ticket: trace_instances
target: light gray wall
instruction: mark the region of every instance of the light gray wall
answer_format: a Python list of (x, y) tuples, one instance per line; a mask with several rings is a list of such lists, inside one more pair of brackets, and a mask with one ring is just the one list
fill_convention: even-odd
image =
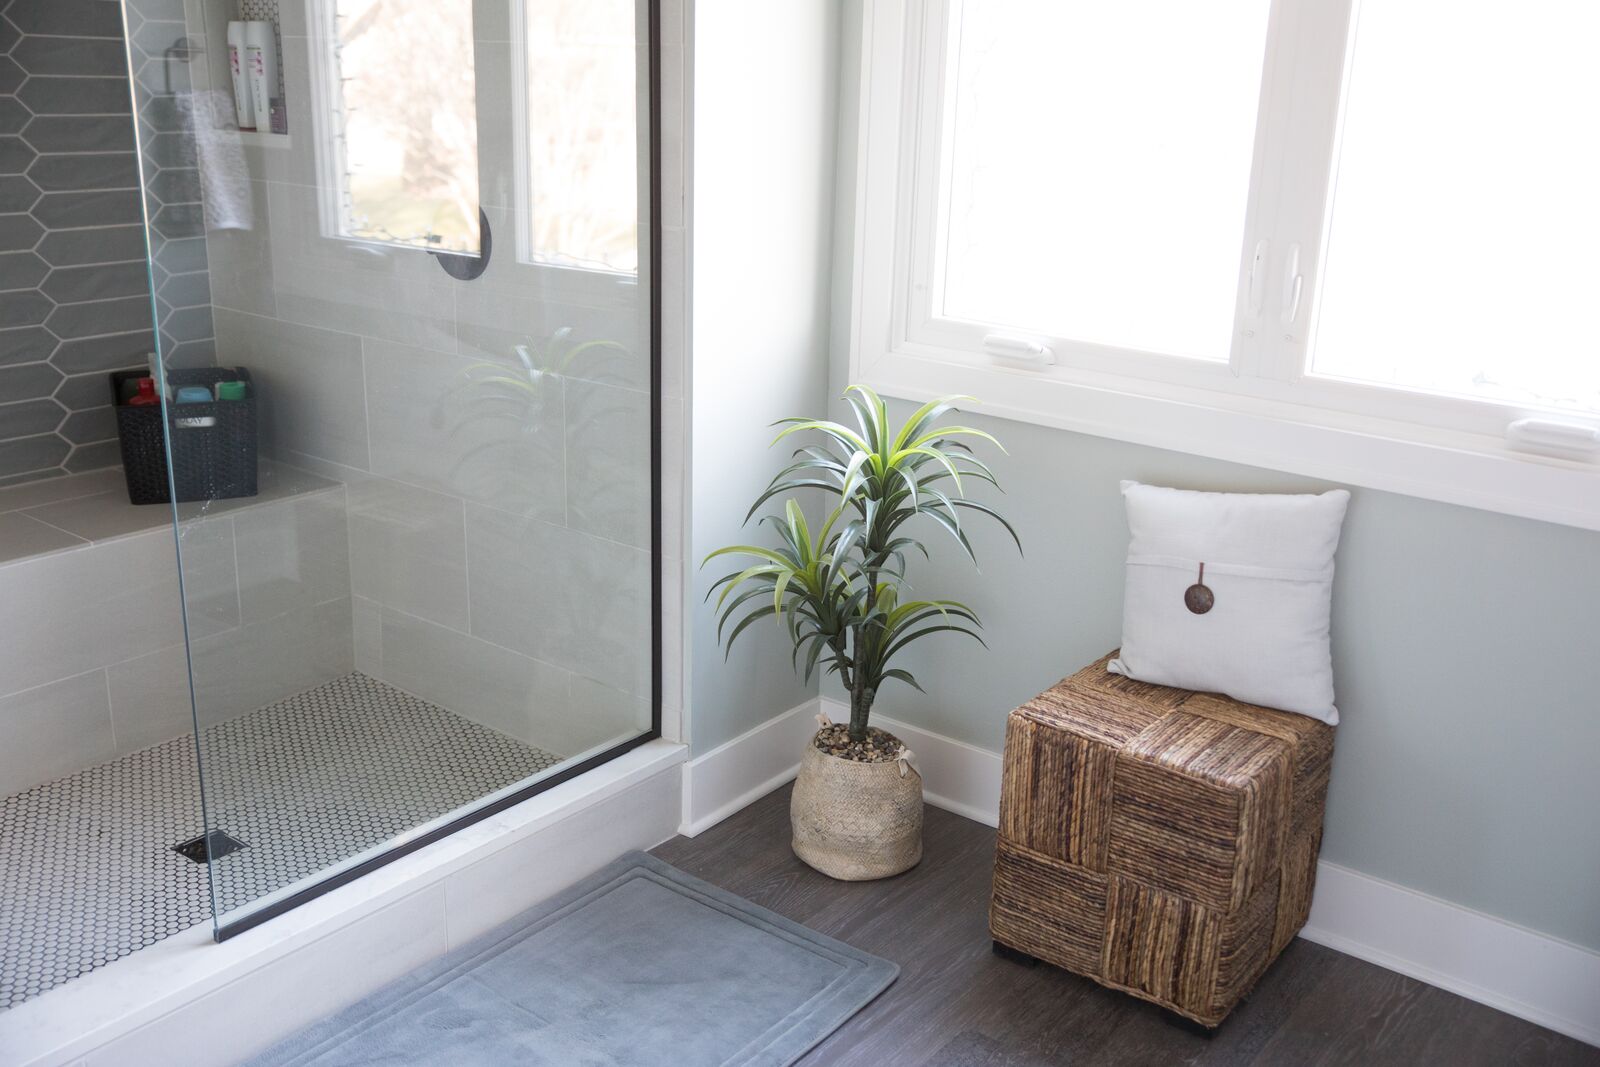
[(702, 600), (722, 561), (702, 570), (697, 565), (713, 549), (762, 536), (741, 526), (746, 510), (779, 467), (783, 453), (766, 448), (775, 433), (768, 424), (784, 416), (822, 411), (826, 404), (835, 99), (839, 4), (800, 0), (752, 4), (742, 0), (696, 0), (694, 54), (692, 492), (689, 679), (690, 741), (697, 755), (816, 695), (792, 673), (788, 645), (778, 627), (751, 627), (728, 660), (716, 645), (713, 611)]
[[(1323, 853), (1327, 860), (1595, 949), (1600, 947), (1600, 837), (1594, 827), (1600, 792), (1593, 759), (1600, 750), (1600, 534), (1358, 488), (1354, 493), (1338, 558), (1333, 623), (1339, 726)], [(936, 538), (933, 562), (912, 572), (920, 595), (953, 597), (974, 605), (985, 620), (989, 649), (935, 637), (906, 658), (929, 695), (898, 687), (881, 694), (880, 712), (990, 750), (1002, 749), (1005, 714), (1019, 703), (1118, 644), (1127, 535), (1118, 480), (1218, 490), (1311, 491), (1326, 483), (979, 415), (970, 420), (999, 437), (1013, 454), (994, 463), (1006, 494), (997, 501), (1023, 535), (1026, 559), (994, 528), (974, 531), (981, 573)], [(845, 19), (842, 70), (838, 236), (850, 232), (858, 26)], [(836, 238), (832, 395), (848, 383), (849, 243)]]
[[(1339, 726), (1323, 858), (1590, 947), (1600, 947), (1600, 835), (1593, 830), (1600, 789), (1592, 764), (1599, 745), (1600, 534), (1360, 489), (1355, 490), (1338, 558), (1333, 625)], [(995, 752), (1001, 750), (1006, 712), (1119, 642), (1127, 530), (1117, 484), (1121, 477), (1187, 488), (1252, 491), (1316, 491), (1325, 483), (979, 415), (971, 420), (1000, 438), (1013, 455), (995, 462), (1005, 494), (994, 501), (1020, 530), (1026, 557), (992, 529), (974, 532), (981, 573), (930, 530), (935, 561), (912, 572), (919, 593), (970, 602), (985, 620), (989, 649), (935, 636), (906, 658), (929, 695), (894, 687), (881, 694), (878, 711)]]

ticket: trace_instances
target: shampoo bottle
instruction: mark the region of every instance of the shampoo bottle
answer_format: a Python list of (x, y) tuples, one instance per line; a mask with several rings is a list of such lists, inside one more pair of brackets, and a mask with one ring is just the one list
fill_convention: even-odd
[(254, 105), (246, 70), (246, 23), (234, 19), (227, 24), (227, 41), (237, 124), (240, 130), (254, 129), (256, 125)]
[(253, 107), (255, 129), (269, 132), (272, 128), (271, 110), (278, 80), (276, 44), (272, 23), (264, 21), (245, 22), (245, 48), (246, 68)]

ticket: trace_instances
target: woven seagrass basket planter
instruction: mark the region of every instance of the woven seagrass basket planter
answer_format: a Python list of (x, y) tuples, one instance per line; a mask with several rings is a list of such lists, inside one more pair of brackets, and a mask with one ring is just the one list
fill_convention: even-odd
[(878, 763), (859, 762), (822, 752), (813, 740), (806, 745), (791, 802), (794, 853), (814, 869), (839, 880), (858, 881), (889, 877), (906, 871), (920, 862), (922, 851), (923, 796), (921, 775), (904, 759)]

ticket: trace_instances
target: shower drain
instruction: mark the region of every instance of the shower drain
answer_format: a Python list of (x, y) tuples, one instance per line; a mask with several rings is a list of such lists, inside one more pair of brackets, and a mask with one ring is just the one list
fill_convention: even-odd
[(209, 834), (200, 836), (173, 846), (172, 850), (192, 861), (199, 863), (206, 862), (210, 859), (217, 859), (248, 847), (245, 843), (220, 830), (213, 830)]

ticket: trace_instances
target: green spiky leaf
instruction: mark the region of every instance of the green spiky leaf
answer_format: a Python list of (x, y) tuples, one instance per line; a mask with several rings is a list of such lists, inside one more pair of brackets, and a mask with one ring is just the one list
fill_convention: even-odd
[[(842, 397), (856, 426), (799, 416), (780, 420), (776, 444), (801, 434), (801, 443), (748, 510), (747, 523), (777, 498), (784, 500), (780, 512), (763, 514), (758, 525), (774, 539), (774, 545), (735, 545), (713, 552), (705, 558), (742, 557), (741, 567), (710, 582), (705, 599), (715, 602), (718, 640), (729, 650), (743, 632), (767, 617), (776, 617), (791, 642), (793, 667), (808, 680), (818, 671), (838, 676), (853, 697), (852, 733), (865, 729), (865, 712), (882, 683), (896, 680), (921, 689), (911, 673), (889, 663), (910, 645), (935, 634), (956, 633), (982, 641), (977, 613), (963, 603), (905, 597), (907, 559), (914, 551), (930, 558), (921, 530), (941, 530), (951, 536), (969, 558), (976, 559), (962, 512), (996, 520), (1021, 549), (1016, 530), (992, 505), (966, 496), (967, 478), (999, 489), (992, 469), (975, 454), (974, 444), (1004, 450), (990, 433), (970, 426), (940, 424), (966, 397), (941, 397), (920, 406), (898, 427), (892, 425), (887, 404), (871, 388), (853, 384)], [(806, 507), (818, 497), (828, 501), (822, 527), (813, 529)]]

